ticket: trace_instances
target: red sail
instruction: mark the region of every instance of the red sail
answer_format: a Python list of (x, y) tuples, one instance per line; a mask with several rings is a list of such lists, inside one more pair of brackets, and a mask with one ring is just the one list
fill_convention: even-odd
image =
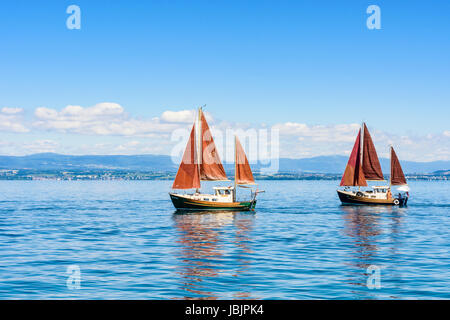
[(197, 160), (197, 155), (195, 139), (195, 125), (194, 123), (185, 151), (175, 179), (172, 188), (175, 189), (187, 189), (200, 188), (200, 180)]
[(236, 184), (255, 184), (253, 175), (248, 161), (244, 151), (237, 137), (235, 137), (236, 148), (235, 153), (236, 151), (235, 158), (235, 174)]
[(391, 185), (406, 185), (407, 183), (404, 174), (397, 156), (393, 148), (391, 146)]
[(207, 180), (211, 181), (218, 180), (227, 180), (227, 177), (218, 153), (207, 122), (202, 111), (200, 110), (201, 125), (202, 149), (202, 160), (200, 166), (200, 176), (201, 180)]
[(352, 151), (348, 162), (343, 176), (341, 181), (340, 186), (368, 186), (361, 166), (361, 145), (360, 141), (361, 131), (360, 129), (357, 137)]
[(364, 123), (363, 147), (363, 161), (362, 167), (364, 175), (367, 180), (384, 180), (384, 179), (377, 153), (371, 137), (366, 125)]

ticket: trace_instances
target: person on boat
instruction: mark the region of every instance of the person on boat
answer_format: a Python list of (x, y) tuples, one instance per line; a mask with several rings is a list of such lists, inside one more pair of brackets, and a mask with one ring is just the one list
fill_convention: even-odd
[(387, 199), (390, 200), (392, 199), (392, 194), (390, 189), (388, 189), (387, 194)]

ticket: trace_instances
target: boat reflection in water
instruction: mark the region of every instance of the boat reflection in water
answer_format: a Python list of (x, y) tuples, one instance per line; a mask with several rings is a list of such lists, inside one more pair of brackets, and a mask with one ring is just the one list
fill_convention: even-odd
[(381, 230), (379, 226), (380, 212), (380, 208), (365, 206), (341, 206), (341, 208), (346, 214), (344, 215), (345, 223), (345, 233), (352, 238), (355, 247), (353, 253), (355, 258), (354, 265), (360, 268), (367, 268), (368, 266), (373, 264), (373, 258), (376, 254), (378, 249), (376, 241), (376, 237), (381, 234)]
[[(350, 274), (348, 280), (349, 284), (362, 288), (353, 292), (358, 299), (371, 299), (381, 292), (372, 291), (367, 289), (368, 277), (371, 275), (366, 271), (369, 266), (379, 267), (380, 271), (388, 268), (389, 278), (397, 279), (395, 267), (398, 263), (399, 256), (398, 255), (398, 234), (401, 228), (401, 222), (405, 209), (387, 206), (380, 207), (370, 206), (341, 206), (341, 210), (345, 213), (343, 217), (345, 221), (345, 227), (344, 232), (351, 240), (352, 247), (349, 263), (353, 270)], [(380, 278), (387, 280), (388, 274), (382, 274)]]
[[(177, 229), (179, 238), (177, 242), (180, 246), (178, 269), (177, 274), (181, 276), (180, 289), (186, 292), (184, 299), (217, 299), (229, 294), (228, 299), (254, 299), (246, 289), (244, 277), (249, 265), (252, 252), (249, 235), (253, 226), (255, 215), (247, 212), (213, 211), (207, 211), (174, 212), (173, 216), (174, 224)], [(234, 246), (228, 246), (231, 242)]]

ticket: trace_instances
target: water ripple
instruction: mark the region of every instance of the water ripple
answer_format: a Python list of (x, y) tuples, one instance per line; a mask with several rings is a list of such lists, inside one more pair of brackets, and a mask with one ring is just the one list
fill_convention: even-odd
[[(179, 214), (174, 211), (167, 194), (171, 181), (121, 182), (103, 181), (56, 182), (1, 181), (0, 208), (0, 299), (419, 299), (442, 299), (450, 297), (449, 220), (450, 195), (447, 184), (440, 182), (413, 182), (410, 203), (408, 208), (341, 206), (336, 198), (336, 181), (260, 181), (260, 187), (266, 191), (259, 199), (256, 212), (210, 212)], [(379, 266), (381, 271), (381, 289), (368, 289), (368, 266)], [(69, 266), (78, 266), (81, 273), (81, 289), (71, 289), (67, 286)]]

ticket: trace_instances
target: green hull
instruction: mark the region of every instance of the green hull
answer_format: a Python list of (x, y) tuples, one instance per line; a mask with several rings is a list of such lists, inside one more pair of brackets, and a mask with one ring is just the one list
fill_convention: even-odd
[(256, 204), (256, 200), (241, 202), (231, 202), (233, 203), (217, 202), (203, 201), (186, 198), (175, 194), (170, 193), (171, 200), (176, 209), (181, 210), (209, 210), (232, 211), (247, 211), (254, 210)]

